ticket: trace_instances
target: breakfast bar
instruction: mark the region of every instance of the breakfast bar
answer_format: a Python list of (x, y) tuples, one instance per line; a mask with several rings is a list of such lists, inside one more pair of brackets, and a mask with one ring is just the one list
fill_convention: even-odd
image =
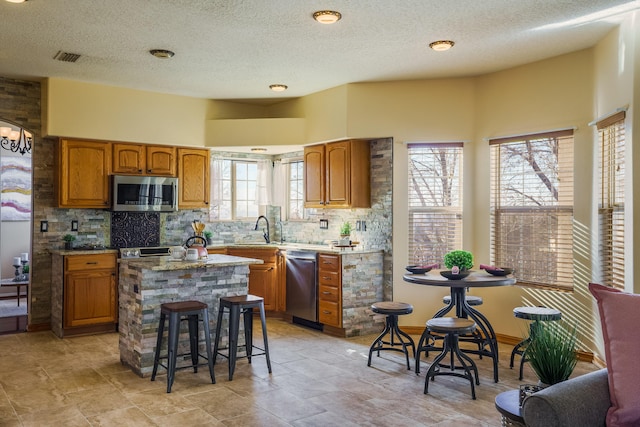
[(160, 315), (160, 305), (164, 303), (191, 300), (195, 300), (208, 304), (209, 319), (216, 319), (219, 306), (219, 297), (248, 294), (248, 277), (250, 264), (262, 264), (263, 260), (226, 255), (216, 254), (197, 261), (173, 260), (167, 257), (136, 258), (129, 260), (120, 260), (119, 273), (119, 346), (121, 362), (143, 377), (149, 376), (153, 370), (154, 352)]

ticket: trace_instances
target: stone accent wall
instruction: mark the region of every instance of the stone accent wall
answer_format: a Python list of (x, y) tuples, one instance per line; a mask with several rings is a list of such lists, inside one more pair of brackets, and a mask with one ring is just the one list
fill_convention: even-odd
[[(140, 376), (149, 376), (152, 372), (161, 304), (176, 301), (196, 300), (208, 304), (212, 346), (214, 341), (220, 297), (246, 294), (248, 289), (248, 279), (249, 269), (248, 265), (211, 268), (199, 268), (191, 270), (159, 271), (144, 270), (125, 261), (121, 261), (119, 271), (119, 325), (121, 362), (129, 367)], [(222, 347), (226, 347), (228, 340), (228, 315), (225, 315), (222, 325), (221, 339)], [(180, 341), (179, 354), (188, 352), (188, 338)], [(184, 327), (182, 338), (188, 336), (187, 323), (183, 321)], [(200, 350), (205, 354), (203, 343)], [(205, 338), (200, 330), (201, 339)], [(165, 336), (164, 346), (168, 342)]]
[(381, 251), (376, 253), (343, 254), (341, 258), (342, 272), (342, 312), (343, 326), (346, 337), (358, 336), (373, 333), (378, 333), (384, 329), (384, 316), (374, 315), (370, 308), (371, 304), (383, 300), (383, 255)]

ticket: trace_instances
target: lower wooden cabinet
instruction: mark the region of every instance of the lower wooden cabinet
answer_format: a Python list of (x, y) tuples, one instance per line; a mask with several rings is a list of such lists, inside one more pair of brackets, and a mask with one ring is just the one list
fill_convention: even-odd
[(69, 329), (102, 325), (113, 325), (114, 330), (118, 317), (118, 310), (116, 254), (107, 253), (94, 255), (72, 255), (64, 257), (64, 283), (63, 324), (66, 335)]
[(320, 323), (338, 328), (342, 328), (342, 279), (340, 262), (341, 258), (339, 255), (327, 254), (318, 254), (318, 284), (319, 288), (318, 299), (318, 317)]
[(265, 311), (284, 311), (285, 307), (281, 293), (283, 293), (284, 285), (282, 281), (283, 274), (278, 267), (284, 262), (279, 254), (279, 249), (275, 248), (253, 248), (249, 249), (235, 248), (228, 248), (228, 255), (258, 259), (262, 259), (265, 263), (250, 265), (249, 284), (249, 293), (264, 298)]

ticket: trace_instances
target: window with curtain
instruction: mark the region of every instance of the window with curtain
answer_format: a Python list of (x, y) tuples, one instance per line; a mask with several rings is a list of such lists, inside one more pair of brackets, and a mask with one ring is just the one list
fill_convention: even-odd
[(462, 241), (462, 171), (463, 143), (458, 143), (408, 144), (408, 169), (409, 259), (410, 264), (442, 264), (444, 255), (451, 250), (461, 249)]
[(304, 219), (304, 165), (302, 160), (297, 160), (289, 162), (289, 186), (288, 209), (288, 219)]
[(573, 152), (573, 130), (559, 131), (490, 140), (491, 176), (491, 244), (492, 264), (514, 268), (519, 283), (547, 287), (571, 289), (573, 285)]
[(223, 220), (255, 219), (259, 215), (256, 200), (256, 190), (258, 171), (257, 162), (225, 159), (217, 159), (213, 161), (212, 185), (213, 189), (211, 215), (212, 219)]
[(622, 111), (596, 123), (599, 143), (599, 169), (600, 199), (598, 208), (600, 243), (601, 281), (606, 284), (622, 290), (624, 289), (624, 255), (625, 179), (625, 112)]

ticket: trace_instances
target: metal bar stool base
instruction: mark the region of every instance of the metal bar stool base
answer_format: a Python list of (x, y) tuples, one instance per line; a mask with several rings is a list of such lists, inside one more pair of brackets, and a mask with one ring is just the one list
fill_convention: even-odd
[[(371, 366), (373, 352), (377, 352), (377, 356), (380, 357), (380, 351), (394, 351), (404, 353), (406, 358), (407, 369), (410, 370), (409, 352), (408, 347), (411, 346), (411, 356), (415, 356), (415, 345), (413, 339), (406, 333), (399, 329), (398, 324), (398, 316), (412, 313), (413, 307), (409, 304), (398, 302), (379, 302), (372, 304), (371, 308), (374, 313), (382, 314), (386, 314), (385, 327), (381, 334), (376, 338), (370, 347), (367, 366)], [(385, 341), (386, 335), (389, 335), (389, 339)]]

